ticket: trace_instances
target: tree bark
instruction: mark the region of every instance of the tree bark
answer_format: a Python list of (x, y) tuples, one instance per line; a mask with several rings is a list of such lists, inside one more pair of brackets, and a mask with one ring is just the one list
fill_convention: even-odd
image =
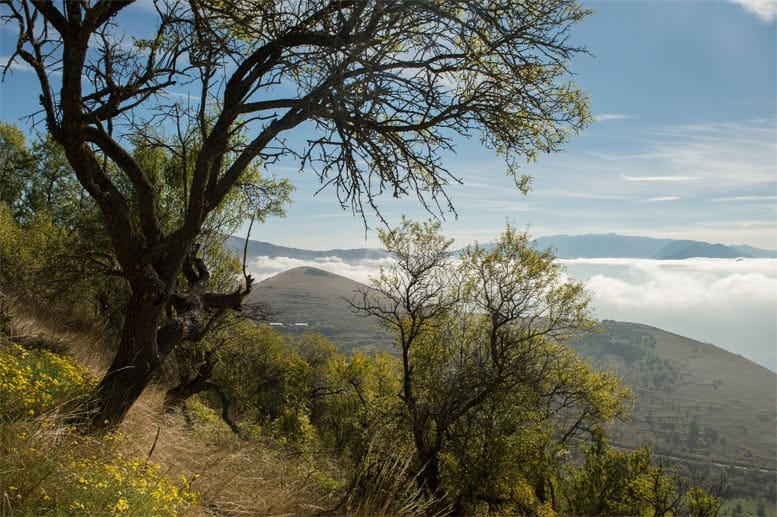
[(172, 348), (168, 343), (158, 343), (159, 332), (158, 325), (165, 307), (157, 302), (150, 301), (146, 293), (133, 293), (128, 303), (122, 335), (118, 350), (111, 365), (92, 396), (86, 417), (92, 427), (97, 429), (114, 427), (122, 421), (133, 404), (139, 397), (166, 356)]

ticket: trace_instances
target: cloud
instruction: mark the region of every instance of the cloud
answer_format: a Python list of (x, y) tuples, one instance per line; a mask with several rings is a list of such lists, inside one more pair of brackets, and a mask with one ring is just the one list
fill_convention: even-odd
[(750, 195), (746, 196), (735, 196), (727, 197), (713, 198), (708, 201), (713, 202), (754, 202), (764, 201), (765, 202), (772, 201), (772, 202), (777, 200), (777, 196), (771, 195)]
[[(643, 323), (698, 340), (709, 342), (777, 371), (777, 326), (773, 323), (777, 308), (777, 259), (695, 259), (659, 261), (645, 259), (598, 258), (594, 259), (559, 259), (559, 263), (566, 267), (568, 276), (584, 282), (592, 295), (592, 305), (598, 318)], [(248, 270), (259, 280), (295, 267), (309, 266), (318, 268), (365, 283), (378, 274), (381, 266), (386, 267), (392, 263), (389, 258), (346, 261), (333, 256), (312, 261), (284, 257), (258, 257), (248, 263)]]
[(279, 257), (271, 258), (264, 255), (253, 259), (247, 265), (247, 269), (256, 279), (260, 281), (274, 275), (293, 268), (305, 266), (313, 267), (346, 277), (361, 283), (368, 284), (371, 276), (376, 276), (379, 272), (380, 268), (388, 266), (391, 262), (389, 258), (379, 259), (365, 259), (353, 261), (345, 261), (336, 257), (328, 257), (315, 260), (304, 260), (288, 257)]
[[(20, 58), (16, 57), (12, 63), (8, 67), (8, 71), (30, 72), (34, 72), (34, 69)], [(11, 58), (10, 56), (0, 55), (0, 70), (5, 70), (5, 69)]]
[(639, 200), (634, 202), (641, 203), (653, 203), (662, 202), (677, 201), (683, 198), (676, 196), (665, 196), (661, 197), (657, 197)]
[(594, 120), (597, 122), (601, 122), (614, 120), (630, 119), (634, 117), (632, 115), (616, 113), (612, 113), (610, 114), (606, 114), (594, 115)]
[(756, 16), (760, 20), (765, 23), (773, 23), (777, 18), (777, 0), (727, 0), (731, 3), (739, 5), (747, 12)]
[(559, 261), (566, 266), (570, 276), (586, 282), (597, 317), (643, 323), (699, 340), (709, 342), (777, 371), (777, 326), (773, 323), (777, 309), (777, 259), (751, 259), (740, 261), (724, 259), (697, 259), (662, 261), (639, 259), (574, 259)]
[(676, 182), (695, 181), (700, 178), (693, 176), (638, 176), (622, 175), (622, 177), (625, 181), (642, 182)]

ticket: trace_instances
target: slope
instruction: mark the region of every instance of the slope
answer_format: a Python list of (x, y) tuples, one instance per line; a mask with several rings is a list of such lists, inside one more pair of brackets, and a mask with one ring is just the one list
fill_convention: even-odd
[(612, 369), (633, 389), (635, 404), (630, 418), (616, 426), (617, 439), (629, 446), (652, 443), (657, 453), (722, 463), (775, 469), (776, 465), (777, 437), (774, 432), (777, 414), (777, 374), (746, 359), (708, 343), (704, 343), (642, 324), (604, 321), (598, 332), (585, 335), (572, 345), (580, 355), (590, 359), (599, 367)]
[(342, 276), (311, 267), (298, 267), (273, 276), (257, 284), (247, 299), (248, 304), (260, 302), (269, 306), (273, 313), (272, 324), (279, 330), (287, 332), (315, 331), (324, 335), (337, 344), (341, 350), (385, 345), (391, 341), (390, 337), (378, 327), (374, 321), (354, 312), (349, 303), (358, 295), (358, 291), (368, 289), (368, 287)]

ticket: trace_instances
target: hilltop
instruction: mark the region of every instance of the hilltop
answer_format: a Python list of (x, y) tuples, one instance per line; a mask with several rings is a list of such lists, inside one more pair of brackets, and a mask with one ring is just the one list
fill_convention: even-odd
[(260, 302), (269, 306), (273, 314), (270, 323), (279, 330), (288, 332), (315, 331), (326, 336), (344, 350), (385, 345), (390, 342), (390, 337), (378, 327), (374, 321), (353, 311), (349, 302), (353, 300), (360, 290), (368, 290), (367, 286), (342, 276), (312, 267), (298, 267), (273, 276), (257, 284), (245, 302), (250, 303)]

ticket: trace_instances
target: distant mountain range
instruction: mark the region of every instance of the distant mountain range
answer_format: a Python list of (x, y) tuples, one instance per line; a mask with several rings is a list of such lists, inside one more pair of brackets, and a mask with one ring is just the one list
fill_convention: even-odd
[[(737, 355), (710, 344), (697, 341), (642, 324), (604, 321), (596, 332), (585, 334), (571, 345), (578, 353), (598, 367), (616, 372), (632, 390), (636, 400), (629, 419), (613, 423), (614, 444), (630, 447), (651, 443), (655, 452), (673, 462), (679, 462), (696, 469), (707, 469), (712, 462), (718, 468), (725, 466), (730, 486), (738, 492), (772, 494), (774, 488), (777, 443), (776, 424), (777, 374)], [(374, 320), (354, 313), (348, 302), (368, 287), (350, 279), (312, 267), (299, 267), (278, 274), (258, 283), (249, 296), (248, 302), (261, 302), (274, 308), (272, 324), (282, 332), (295, 333), (311, 331), (323, 333), (342, 351), (391, 346), (393, 340)]]
[(661, 239), (637, 236), (625, 236), (612, 233), (606, 234), (569, 235), (556, 235), (537, 238), (536, 245), (538, 249), (553, 249), (558, 258), (641, 258), (663, 260), (694, 258), (777, 258), (777, 251), (761, 249), (746, 245), (730, 246), (691, 240)]
[[(569, 259), (582, 258), (639, 258), (663, 260), (683, 259), (699, 257), (708, 258), (777, 258), (777, 251), (761, 249), (746, 245), (730, 246), (690, 240), (662, 239), (637, 236), (625, 236), (612, 233), (606, 234), (571, 235), (556, 235), (536, 238), (536, 249), (552, 249), (557, 257)], [(258, 241), (249, 241), (248, 250), (248, 257), (288, 257), (301, 260), (315, 260), (332, 257), (347, 261), (387, 258), (388, 254), (385, 250), (372, 248), (346, 249), (336, 249), (319, 251), (279, 246), (270, 243)], [(245, 242), (243, 238), (229, 237), (226, 243), (228, 247), (242, 252)]]

